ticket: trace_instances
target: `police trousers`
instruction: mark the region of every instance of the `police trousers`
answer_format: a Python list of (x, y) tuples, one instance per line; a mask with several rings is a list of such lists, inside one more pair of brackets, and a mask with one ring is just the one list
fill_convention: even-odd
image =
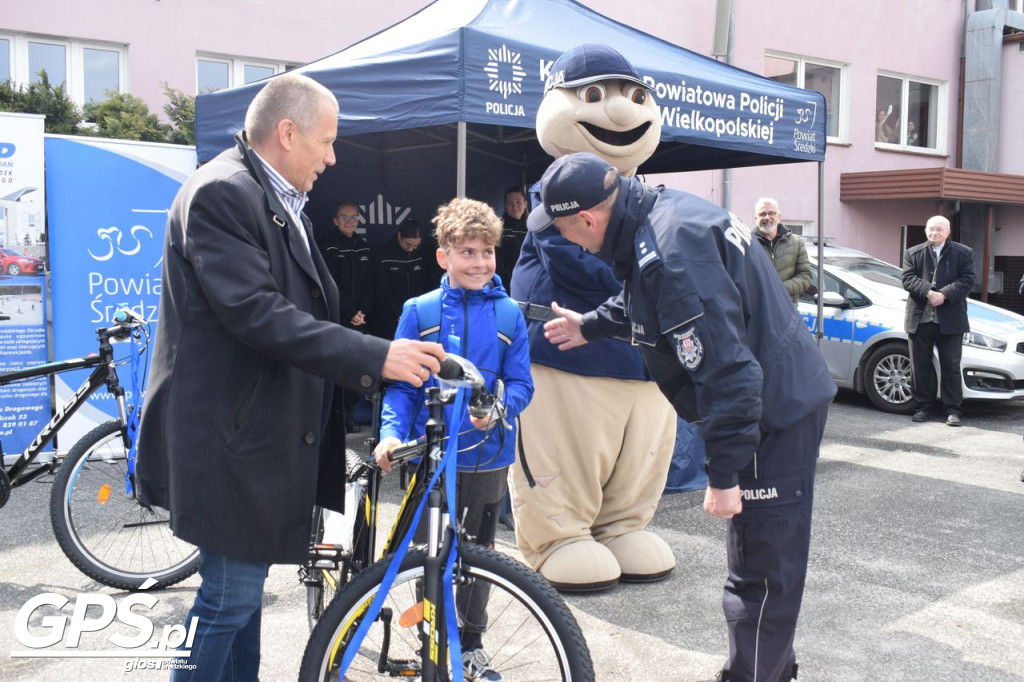
[(815, 470), (828, 409), (826, 404), (786, 430), (764, 433), (754, 459), (739, 475), (744, 510), (728, 522), (727, 545), (729, 576), (724, 588), (723, 608), (729, 631), (730, 655), (724, 668), (726, 680), (745, 682), (778, 682), (792, 679), (795, 662), (793, 642), (804, 589), (809, 551)]

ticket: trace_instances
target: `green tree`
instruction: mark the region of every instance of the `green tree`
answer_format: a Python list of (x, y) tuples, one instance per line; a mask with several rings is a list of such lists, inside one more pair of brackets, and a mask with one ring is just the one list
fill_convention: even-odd
[(163, 111), (171, 122), (171, 127), (169, 135), (169, 141), (176, 144), (195, 145), (195, 96), (187, 95), (180, 90), (169, 86), (166, 82), (161, 82), (161, 88), (168, 100), (168, 104), (164, 105)]
[(95, 129), (84, 131), (88, 134), (103, 137), (154, 142), (167, 142), (170, 126), (161, 123), (156, 115), (150, 112), (144, 100), (131, 94), (107, 91), (108, 99), (98, 102), (90, 102), (85, 108), (88, 119), (95, 123)]
[(69, 97), (64, 82), (55, 87), (51, 85), (45, 70), (41, 70), (39, 82), (29, 84), (27, 87), (16, 85), (10, 80), (0, 82), (0, 111), (44, 114), (45, 118), (44, 128), (47, 133), (68, 134), (80, 133), (79, 127), (83, 120), (83, 113)]

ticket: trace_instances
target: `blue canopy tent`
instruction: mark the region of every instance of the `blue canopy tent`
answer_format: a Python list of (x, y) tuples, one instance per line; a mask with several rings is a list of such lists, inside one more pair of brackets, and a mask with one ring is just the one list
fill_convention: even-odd
[[(537, 180), (551, 160), (535, 140), (534, 122), (550, 66), (563, 51), (583, 43), (611, 44), (633, 63), (650, 86), (662, 111), (662, 138), (657, 151), (638, 171), (654, 173), (824, 160), (826, 132), (825, 102), (819, 93), (784, 85), (689, 51), (612, 20), (572, 0), (438, 0), (412, 16), (337, 53), (295, 69), (326, 85), (340, 99), (338, 161), (317, 183), (307, 209), (320, 233), (329, 229), (334, 205), (345, 197), (360, 204), (371, 244), (389, 236), (394, 225), (414, 216), (426, 223), (438, 204), (460, 194), (499, 203), (503, 188)], [(247, 106), (264, 81), (199, 96), (195, 105), (198, 160), (205, 162), (232, 144), (232, 136), (241, 128)]]

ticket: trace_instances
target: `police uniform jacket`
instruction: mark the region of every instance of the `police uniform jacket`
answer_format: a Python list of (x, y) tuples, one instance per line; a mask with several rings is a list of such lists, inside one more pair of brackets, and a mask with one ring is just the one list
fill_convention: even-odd
[(374, 313), (369, 322), (371, 333), (387, 338), (393, 338), (400, 315), (405, 301), (430, 290), (436, 279), (432, 279), (432, 274), (425, 265), (423, 249), (419, 248), (410, 253), (405, 251), (396, 240), (391, 240), (376, 252), (373, 259), (375, 270), (374, 299)]
[(160, 314), (139, 442), (138, 476), (142, 500), (170, 510), (171, 527), (177, 536), (210, 551), (244, 561), (302, 563), (307, 555), (314, 501), (337, 508), (343, 491), (345, 451), (319, 458), (321, 434), (329, 408), (331, 381), (368, 393), (378, 385), (389, 343), (337, 325), (337, 290), (318, 251), (308, 248), (297, 231), (301, 228), (312, 246), (311, 226), (304, 215), (299, 225), (269, 186), (263, 167), (240, 135), (238, 144), (199, 169), (182, 187), (172, 206), (165, 238)]
[(368, 318), (372, 317), (374, 298), (374, 268), (370, 249), (366, 241), (357, 234), (348, 236), (335, 229), (323, 242), (321, 246), (322, 253), (330, 273), (339, 290), (339, 312), (342, 323), (347, 324), (357, 312), (362, 311)]
[(902, 281), (904, 289), (909, 293), (905, 318), (905, 329), (908, 334), (915, 333), (926, 305), (928, 292), (934, 289), (943, 293), (946, 299), (935, 311), (941, 334), (961, 334), (969, 331), (969, 325), (966, 300), (974, 285), (976, 276), (972, 249), (947, 239), (940, 251), (936, 269), (936, 259), (930, 245), (926, 242), (910, 248), (904, 254)]
[(652, 376), (683, 419), (698, 423), (706, 448), (709, 485), (723, 489), (738, 485), (738, 473), (752, 460), (762, 432), (785, 430), (815, 410), (829, 404), (837, 389), (821, 354), (783, 287), (768, 256), (753, 241), (750, 229), (717, 206), (683, 192), (646, 188), (639, 180), (622, 177), (619, 195), (607, 229), (600, 256), (614, 265), (616, 275), (624, 281), (623, 292), (583, 318), (585, 338), (599, 337), (626, 318)]
[(526, 213), (520, 220), (505, 214), (503, 218), (503, 227), (501, 240), (496, 251), (496, 273), (500, 278), (503, 286), (509, 289), (516, 264), (519, 258), (523, 242), (527, 234), (526, 221)]

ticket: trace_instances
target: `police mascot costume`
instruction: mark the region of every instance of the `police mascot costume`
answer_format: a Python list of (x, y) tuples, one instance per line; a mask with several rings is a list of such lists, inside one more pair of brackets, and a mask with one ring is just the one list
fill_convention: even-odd
[[(607, 589), (619, 582), (652, 582), (665, 578), (675, 566), (675, 557), (665, 541), (647, 529), (663, 492), (674, 446), (676, 419), (674, 410), (648, 375), (638, 350), (616, 339), (596, 340), (582, 347), (563, 352), (543, 337), (543, 322), (532, 318), (529, 322), (531, 368), (536, 390), (531, 404), (521, 415), (521, 449), (510, 475), (517, 541), (525, 560), (560, 590), (581, 592)], [(589, 44), (566, 51), (552, 66), (536, 121), (537, 137), (543, 149), (556, 158), (581, 151), (596, 153), (628, 176), (656, 150), (660, 137), (659, 111), (651, 93), (627, 59), (609, 46)], [(609, 265), (560, 236), (555, 229), (527, 235), (512, 283), (512, 298), (544, 307), (554, 303), (575, 310), (591, 310), (623, 289)], [(617, 335), (629, 339), (629, 328)]]

